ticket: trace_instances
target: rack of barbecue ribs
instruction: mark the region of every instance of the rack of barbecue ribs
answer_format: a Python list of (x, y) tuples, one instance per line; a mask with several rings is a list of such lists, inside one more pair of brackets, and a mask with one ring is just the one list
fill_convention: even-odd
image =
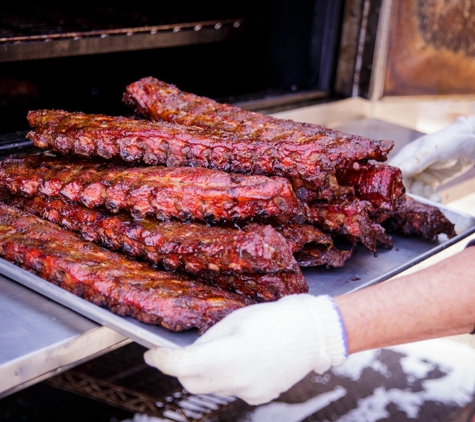
[[(89, 300), (110, 307), (113, 312), (135, 316), (146, 323), (158, 323), (174, 331), (194, 327), (202, 332), (232, 310), (254, 303), (276, 300), (285, 295), (309, 292), (300, 268), (313, 266), (340, 267), (352, 256), (355, 245), (361, 244), (376, 256), (378, 247), (392, 248), (392, 231), (435, 241), (439, 234), (455, 237), (454, 226), (437, 207), (420, 203), (406, 195), (400, 169), (383, 163), (394, 144), (346, 134), (314, 125), (273, 118), (180, 91), (177, 87), (151, 78), (144, 78), (127, 86), (122, 100), (140, 114), (140, 119), (56, 110), (34, 110), (27, 115), (31, 128), (27, 136), (43, 153), (24, 155), (12, 155), (0, 161), (0, 186), (4, 191), (0, 199), (0, 222), (3, 214), (9, 215), (0, 234), (0, 255)], [(99, 266), (99, 251), (121, 257), (120, 274), (137, 264), (144, 271), (166, 279), (163, 291), (149, 299), (140, 284), (124, 276), (124, 285), (112, 281), (113, 267), (105, 265), (97, 284), (89, 279), (92, 269), (79, 267), (82, 260), (89, 262), (89, 255), (79, 256), (86, 247), (77, 245), (91, 245), (91, 266)], [(56, 241), (44, 251), (38, 246), (50, 236), (62, 240), (66, 246), (56, 252)], [(180, 294), (167, 285), (177, 280), (191, 282), (196, 288), (183, 287)], [(149, 302), (158, 307), (160, 315), (141, 308), (141, 302)], [(219, 296), (215, 316), (208, 306), (214, 294)], [(40, 233), (28, 241), (26, 234), (31, 230)], [(337, 240), (344, 239), (349, 248), (342, 249)], [(193, 314), (182, 316), (185, 304)], [(120, 302), (133, 296), (132, 304)], [(106, 285), (108, 292), (96, 290)]]
[(306, 221), (335, 234), (341, 234), (352, 240), (354, 244), (360, 242), (374, 252), (378, 240), (384, 238), (384, 229), (377, 223), (370, 221), (366, 209), (369, 203), (355, 199), (356, 210), (346, 206), (346, 201), (338, 201), (334, 204), (313, 204), (309, 206), (297, 199), (286, 178), (270, 178), (260, 175), (236, 175), (202, 168), (184, 167), (173, 168), (152, 166), (140, 167), (121, 166), (106, 162), (79, 157), (71, 157), (66, 164), (63, 159), (49, 154), (37, 154), (26, 156), (9, 156), (0, 163), (0, 185), (13, 193), (32, 197), (38, 195), (49, 198), (58, 198), (90, 208), (105, 207), (111, 212), (126, 211), (136, 218), (152, 217), (166, 222), (173, 218), (180, 221), (231, 222), (253, 218), (265, 222), (271, 220), (273, 224)]
[(232, 311), (254, 303), (248, 297), (208, 286), (176, 273), (156, 270), (146, 264), (131, 260), (120, 254), (106, 250), (93, 243), (82, 240), (73, 233), (62, 229), (58, 226), (22, 210), (0, 203), (0, 256), (5, 259), (74, 294), (100, 306), (106, 307), (117, 315), (134, 317), (140, 321), (149, 324), (160, 325), (172, 331), (179, 331), (196, 328), (202, 333)]
[[(392, 247), (392, 240), (381, 223), (383, 212), (394, 212), (404, 197), (405, 191), (400, 170), (389, 165), (367, 163), (370, 158), (384, 160), (386, 153), (381, 153), (380, 145), (386, 145), (388, 152), (392, 146), (382, 141), (366, 140), (362, 143), (356, 142), (349, 134), (343, 139), (339, 132), (324, 130), (319, 126), (285, 121), (241, 110), (237, 114), (250, 120), (245, 129), (234, 126), (231, 131), (227, 122), (235, 120), (235, 107), (220, 105), (211, 100), (185, 93), (151, 78), (146, 78), (127, 87), (125, 97), (129, 103), (135, 86), (147, 92), (148, 114), (141, 109), (145, 115), (150, 116), (159, 92), (162, 105), (157, 108), (170, 107), (164, 115), (174, 123), (160, 121), (152, 122), (107, 116), (44, 110), (29, 113), (28, 117), (33, 129), (28, 135), (38, 147), (50, 148), (63, 154), (96, 155), (111, 159), (118, 156), (131, 161), (141, 161), (147, 154), (147, 147), (164, 151), (163, 161), (171, 165), (175, 164), (177, 155), (181, 157), (179, 163), (190, 166), (209, 165), (209, 161), (203, 162), (193, 159), (203, 152), (201, 138), (197, 140), (187, 130), (208, 138), (207, 146), (216, 146), (233, 138), (233, 144), (228, 146), (241, 157), (245, 156), (239, 142), (244, 142), (248, 147), (269, 145), (269, 137), (275, 136), (274, 140), (296, 146), (309, 144), (327, 147), (328, 138), (332, 138), (334, 144), (341, 145), (338, 153), (331, 149), (319, 154), (334, 164), (332, 168), (324, 167), (332, 182), (322, 191), (327, 193), (319, 198), (315, 190), (302, 185), (296, 189), (294, 176), (288, 180), (293, 184), (286, 187), (287, 203), (276, 197), (274, 201), (281, 210), (291, 211), (289, 215), (282, 211), (279, 218), (316, 225), (335, 236), (343, 236), (353, 244), (361, 243), (375, 254), (377, 246)], [(297, 148), (291, 156), (296, 160), (283, 160), (282, 164), (304, 171), (305, 167), (295, 165), (297, 160), (303, 159)], [(151, 206), (142, 202), (132, 207), (132, 212), (139, 216), (146, 212), (152, 212)], [(198, 217), (207, 222), (230, 217), (209, 212)], [(189, 113), (197, 118), (203, 128), (189, 127), (182, 124), (196, 121), (187, 117)], [(167, 127), (167, 148), (163, 148), (163, 137), (155, 134)], [(262, 171), (250, 168), (245, 176), (262, 176)], [(167, 210), (165, 218), (180, 216), (180, 210)], [(347, 153), (365, 144), (366, 156), (360, 151), (354, 155)], [(440, 223), (436, 232), (451, 234), (446, 225)], [(263, 131), (248, 129), (258, 122), (262, 119)], [(272, 211), (264, 210), (261, 215), (265, 217), (279, 212), (274, 206)], [(117, 201), (107, 200), (106, 206), (111, 209), (118, 206)], [(258, 214), (252, 209), (247, 215), (237, 215), (234, 219)], [(172, 107), (180, 98), (180, 114)], [(183, 172), (185, 167), (172, 167), (174, 172)], [(190, 218), (196, 214), (182, 214), (180, 218)], [(180, 117), (179, 124), (175, 124), (175, 111)], [(234, 180), (241, 177), (234, 173), (229, 173)], [(253, 163), (262, 163), (261, 154), (258, 160), (252, 159)], [(273, 180), (285, 178), (278, 176), (270, 176)], [(184, 161), (185, 156), (194, 158), (189, 161)], [(283, 130), (273, 132), (275, 126)], [(320, 137), (314, 138), (318, 133), (325, 133)], [(312, 249), (316, 251), (322, 250), (320, 246)], [(171, 163), (167, 161), (169, 157), (174, 157)], [(154, 124), (161, 124), (159, 131)], [(87, 205), (88, 198), (81, 199)], [(176, 200), (180, 207), (183, 201)], [(184, 146), (183, 139), (189, 143)], [(315, 135), (310, 143), (311, 134)], [(243, 138), (252, 135), (252, 139)], [(207, 194), (202, 197), (205, 202)]]
[[(407, 221), (405, 233), (421, 235), (432, 240), (437, 234), (444, 233), (450, 237), (454, 236), (453, 227), (438, 209), (425, 204), (408, 203), (400, 169), (384, 164), (374, 164), (370, 161), (384, 162), (393, 147), (393, 141), (378, 141), (344, 133), (317, 125), (272, 117), (249, 111), (227, 104), (219, 103), (209, 98), (182, 91), (176, 86), (152, 77), (146, 77), (127, 85), (122, 100), (143, 118), (158, 122), (169, 122), (192, 128), (198, 127), (208, 131), (219, 131), (246, 140), (252, 144), (274, 142), (299, 152), (285, 157), (279, 169), (266, 168), (263, 173), (284, 175), (292, 181), (298, 197), (308, 203), (313, 202), (326, 213), (339, 202), (348, 201), (354, 205), (356, 200), (370, 202), (371, 211), (364, 203), (356, 206), (369, 212), (373, 221), (372, 230), (365, 236), (370, 224), (364, 219), (363, 229), (327, 220), (327, 228), (341, 226), (343, 230), (335, 230), (364, 243), (370, 250), (374, 250), (376, 243), (391, 248), (391, 241), (384, 233), (385, 229), (376, 226), (384, 219), (381, 215), (394, 215), (386, 224), (392, 230), (399, 230), (395, 227), (404, 223), (402, 217), (396, 220), (395, 215), (408, 214), (408, 208), (418, 215), (419, 219), (425, 222), (410, 230)], [(312, 177), (321, 171), (329, 177), (322, 185)], [(353, 211), (338, 204), (339, 210), (343, 209), (344, 218), (353, 215)], [(310, 155), (301, 154), (307, 147)], [(380, 215), (379, 222), (375, 217), (376, 213)], [(423, 231), (422, 226), (431, 228)]]
[[(394, 144), (389, 141), (377, 141), (320, 129), (310, 135), (288, 138), (284, 137), (285, 131), (276, 137), (246, 138), (240, 133), (225, 132), (218, 124), (216, 128), (197, 128), (160, 121), (150, 121), (75, 112), (71, 113), (60, 110), (37, 110), (28, 112), (28, 121), (33, 130), (26, 135), (38, 147), (51, 149), (65, 154), (70, 153), (86, 156), (100, 156), (107, 159), (119, 157), (126, 161), (153, 165), (205, 167), (233, 173), (287, 177), (299, 196), (301, 188), (307, 196), (310, 190), (314, 199), (329, 199), (347, 192), (338, 183), (335, 175), (337, 170), (346, 168), (356, 162), (371, 160), (384, 161)], [(298, 131), (290, 129), (292, 135)]]
[(111, 212), (125, 210), (138, 219), (153, 215), (157, 219), (164, 221), (175, 219), (186, 222), (190, 221), (219, 222), (244, 220), (255, 217), (265, 218), (274, 217), (280, 221), (305, 220), (305, 207), (296, 197), (288, 180), (280, 177), (270, 177), (258, 175), (238, 175), (197, 167), (172, 167), (156, 166), (132, 167), (79, 157), (72, 157), (67, 160), (47, 154), (37, 154), (26, 156), (9, 156), (0, 163), (0, 174), (1, 184), (12, 192), (31, 196), (39, 193), (47, 197), (61, 197), (68, 201), (82, 204), (90, 208), (104, 206)]
[[(328, 199), (340, 193), (335, 175), (338, 170), (349, 167), (354, 163), (372, 160), (383, 162), (394, 145), (393, 141), (376, 140), (344, 133), (317, 125), (276, 118), (245, 110), (238, 107), (219, 103), (211, 99), (179, 90), (176, 86), (164, 82), (152, 77), (146, 77), (127, 85), (122, 101), (144, 117), (155, 122), (171, 122), (188, 127), (200, 127), (208, 133), (222, 132), (228, 137), (230, 145), (223, 152), (241, 151), (243, 147), (252, 154), (245, 162), (245, 166), (240, 165), (230, 171), (285, 176), (291, 180), (297, 193), (302, 187), (314, 192), (315, 199)], [(257, 155), (260, 160), (253, 160)]]
[(408, 236), (420, 236), (434, 242), (440, 233), (446, 234), (448, 238), (452, 238), (456, 236), (454, 226), (437, 207), (428, 204), (422, 203), (405, 194), (394, 211), (377, 211), (374, 217), (375, 221), (379, 221), (386, 229), (389, 232), (398, 232)]
[[(308, 292), (308, 286), (285, 238), (270, 225), (251, 224), (242, 230), (226, 227), (210, 226), (194, 223), (183, 224), (179, 222), (160, 222), (153, 219), (135, 220), (126, 214), (112, 215), (103, 210), (89, 209), (80, 205), (67, 203), (59, 199), (45, 199), (37, 196), (32, 198), (4, 195), (3, 202), (37, 215), (72, 231), (79, 233), (84, 240), (92, 241), (112, 250), (120, 251), (132, 259), (141, 259), (157, 267), (194, 276), (201, 282), (244, 295), (258, 302), (275, 300), (289, 294), (304, 293)], [(330, 249), (331, 245), (325, 243), (322, 250)], [(318, 239), (312, 239), (315, 244)]]

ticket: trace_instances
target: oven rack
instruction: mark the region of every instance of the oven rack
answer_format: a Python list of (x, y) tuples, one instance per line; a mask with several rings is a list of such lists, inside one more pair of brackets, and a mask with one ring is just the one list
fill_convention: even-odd
[[(222, 19), (131, 27), (107, 28), (84, 30), (64, 30), (64, 28), (44, 28), (40, 25), (33, 33), (29, 34), (25, 31), (18, 34), (13, 31), (0, 31), (0, 62), (7, 62), (98, 54), (182, 46), (227, 41), (238, 38), (245, 33), (245, 20), (241, 18), (234, 19)], [(16, 23), (11, 26), (29, 27), (29, 23)], [(0, 24), (5, 25), (5, 22), (0, 17)]]

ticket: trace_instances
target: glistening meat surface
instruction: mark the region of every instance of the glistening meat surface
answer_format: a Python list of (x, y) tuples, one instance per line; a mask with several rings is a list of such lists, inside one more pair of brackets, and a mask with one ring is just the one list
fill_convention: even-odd
[(305, 210), (295, 195), (287, 178), (237, 175), (209, 169), (188, 167), (129, 167), (125, 165), (116, 165), (79, 157), (56, 157), (43, 154), (25, 156), (10, 156), (0, 162), (0, 185), (14, 193), (30, 196), (40, 195), (51, 198), (60, 197), (70, 202), (79, 203), (91, 208), (104, 206), (113, 213), (122, 210), (131, 213), (136, 219), (151, 216), (164, 221), (168, 220), (218, 222), (274, 217), (280, 220), (304, 220)]
[(296, 190), (302, 187), (316, 191), (316, 196), (330, 198), (342, 190), (335, 178), (335, 171), (357, 161), (371, 159), (384, 160), (392, 147), (392, 143), (342, 135), (331, 132), (322, 134), (322, 128), (310, 138), (306, 138), (297, 142), (284, 137), (247, 139), (245, 134), (224, 132), (220, 127), (203, 129), (159, 121), (155, 122), (94, 114), (74, 113), (58, 110), (37, 110), (28, 112), (28, 121), (33, 130), (26, 135), (37, 147), (49, 148), (62, 153), (72, 153), (85, 156), (101, 156), (107, 159), (118, 157), (130, 162), (145, 163), (150, 165), (187, 166), (210, 168), (232, 173), (283, 176), (292, 181)]
[(395, 210), (405, 193), (405, 188), (403, 182), (402, 173), (400, 169), (396, 167), (383, 164), (367, 164), (355, 163), (351, 166), (337, 172), (337, 179), (340, 184), (353, 187), (356, 198), (370, 202), (375, 209), (391, 211)]
[(340, 250), (333, 246), (329, 248), (324, 248), (317, 244), (311, 244), (305, 246), (303, 249), (295, 253), (295, 256), (300, 265), (303, 267), (326, 266), (328, 268), (335, 267), (342, 267), (346, 261), (351, 257), (352, 252), (349, 250)]
[[(267, 147), (259, 155), (259, 164), (253, 164), (253, 159), (256, 155), (240, 158), (246, 162), (245, 170), (251, 173), (261, 173), (281, 175), (293, 179), (296, 190), (300, 185), (319, 191), (319, 197), (329, 199), (338, 186), (334, 177), (335, 171), (347, 167), (354, 162), (370, 160), (385, 161), (393, 145), (393, 141), (380, 141), (343, 133), (317, 125), (276, 118), (214, 101), (208, 98), (182, 91), (175, 86), (151, 77), (145, 77), (127, 86), (122, 101), (147, 118), (156, 121), (164, 120), (186, 126), (197, 126), (207, 130), (220, 131), (235, 136), (229, 140), (246, 138), (256, 153), (263, 145)], [(241, 144), (230, 145), (228, 149), (238, 151)]]
[(108, 251), (90, 242), (83, 241), (71, 232), (63, 230), (56, 225), (13, 207), (0, 203), (0, 256), (84, 299), (97, 305), (106, 307), (116, 314), (124, 316), (132, 316), (145, 323), (160, 325), (172, 331), (179, 331), (195, 328), (203, 332), (234, 310), (248, 305), (253, 302), (242, 296), (198, 283), (184, 276), (164, 271), (157, 271), (145, 264), (130, 260), (120, 254)]
[(58, 199), (48, 200), (39, 197), (31, 198), (6, 196), (3, 201), (11, 205), (28, 211), (68, 229), (80, 233), (83, 239), (98, 243), (109, 249), (122, 251), (127, 257), (143, 259), (154, 265), (163, 266), (166, 270), (184, 272), (196, 276), (198, 281), (216, 285), (226, 290), (242, 294), (258, 301), (272, 301), (289, 294), (304, 293), (308, 292), (308, 286), (295, 259), (284, 238), (270, 226), (253, 224), (248, 230), (214, 227), (191, 223), (187, 224), (176, 222), (158, 222), (151, 219), (135, 221), (125, 214), (110, 215), (100, 211), (66, 203)]
[(329, 235), (323, 232), (313, 225), (307, 224), (293, 224), (290, 223), (281, 225), (274, 226), (286, 239), (289, 246), (292, 250), (299, 266), (303, 267), (326, 266), (327, 268), (334, 267), (341, 267), (351, 255), (351, 251), (337, 249), (334, 245), (333, 240)]
[(240, 230), (194, 223), (160, 222), (151, 219), (135, 220), (124, 214), (112, 215), (105, 212), (68, 203), (58, 199), (49, 200), (38, 197), (30, 198), (16, 196), (8, 198), (2, 198), (5, 202), (34, 213), (66, 228), (81, 233), (85, 239), (101, 243), (106, 247), (116, 249), (124, 248), (124, 252), (135, 258), (146, 258), (157, 263), (161, 262), (170, 271), (186, 269), (196, 274), (202, 271), (245, 273), (273, 273), (282, 271), (295, 272), (295, 262), (285, 239), (270, 226), (253, 224), (252, 230)]

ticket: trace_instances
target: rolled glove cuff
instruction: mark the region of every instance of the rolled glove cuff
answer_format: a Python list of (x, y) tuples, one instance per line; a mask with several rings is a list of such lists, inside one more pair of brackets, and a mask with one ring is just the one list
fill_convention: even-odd
[[(322, 348), (321, 354), (326, 357), (327, 362), (327, 366), (333, 366), (342, 364), (346, 359), (348, 355), (347, 348), (346, 332), (341, 315), (333, 299), (328, 295), (322, 295), (315, 297), (316, 305), (310, 309), (313, 314), (315, 320), (319, 322), (317, 331), (318, 335), (322, 337), (320, 344)], [(316, 372), (323, 372), (328, 369), (318, 365)], [(324, 359), (321, 363), (324, 365)]]

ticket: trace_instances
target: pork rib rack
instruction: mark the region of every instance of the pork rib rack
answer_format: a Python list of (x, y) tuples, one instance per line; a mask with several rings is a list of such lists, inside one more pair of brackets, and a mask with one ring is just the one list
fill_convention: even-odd
[(152, 219), (134, 220), (124, 214), (114, 215), (77, 205), (69, 204), (58, 199), (47, 200), (40, 197), (28, 198), (17, 196), (4, 196), (3, 201), (8, 204), (35, 214), (65, 228), (79, 233), (83, 239), (96, 242), (112, 250), (119, 250), (129, 257), (143, 259), (155, 266), (159, 265), (170, 271), (178, 271), (196, 276), (199, 281), (247, 296), (257, 301), (272, 301), (289, 294), (304, 293), (308, 292), (308, 286), (295, 259), (283, 236), (270, 226), (252, 224), (252, 231), (218, 227), (211, 227), (193, 223), (185, 224), (177, 222), (158, 222)]
[(174, 273), (158, 271), (143, 263), (130, 260), (120, 254), (108, 251), (93, 243), (84, 241), (71, 232), (63, 230), (56, 225), (13, 207), (0, 203), (0, 256), (5, 259), (74, 294), (94, 304), (108, 308), (115, 314), (134, 317), (140, 321), (149, 324), (160, 325), (172, 331), (180, 331), (197, 327), (200, 334), (232, 311), (253, 303), (248, 298), (198, 283), (186, 277)]
[[(203, 129), (159, 121), (136, 120), (95, 114), (73, 113), (57, 110), (35, 110), (28, 113), (28, 122), (33, 129), (26, 135), (37, 147), (50, 149), (63, 153), (72, 153), (85, 156), (101, 156), (107, 159), (119, 156), (126, 161), (156, 165), (201, 167), (242, 174), (260, 174), (270, 176), (283, 176), (291, 180), (296, 191), (302, 186), (316, 192), (315, 197), (329, 199), (343, 190), (336, 181), (335, 172), (355, 162), (372, 159), (384, 161), (393, 144), (388, 141), (376, 141), (325, 130), (319, 127), (311, 134), (287, 138), (272, 132), (275, 137), (246, 138), (247, 134), (225, 132), (218, 122), (217, 127)], [(296, 134), (296, 129), (275, 128), (284, 133)], [(262, 115), (263, 124), (268, 124)], [(254, 123), (260, 125), (260, 120)]]
[(371, 160), (385, 161), (393, 145), (393, 141), (380, 141), (343, 133), (317, 125), (270, 117), (226, 104), (222, 104), (205, 97), (181, 91), (175, 86), (147, 76), (127, 86), (122, 101), (149, 120), (173, 122), (185, 126), (201, 127), (207, 131), (220, 131), (228, 134), (229, 142), (218, 144), (222, 154), (229, 155), (229, 167), (226, 171), (285, 176), (292, 180), (297, 191), (302, 185), (309, 189), (318, 191), (319, 199), (330, 199), (339, 188), (334, 176), (336, 171), (349, 167), (352, 163)]
[(0, 185), (7, 188), (13, 193), (20, 193), (27, 196), (61, 197), (70, 202), (80, 203), (90, 208), (105, 206), (111, 212), (122, 210), (129, 212), (136, 218), (151, 216), (164, 221), (175, 219), (186, 222), (190, 221), (219, 222), (274, 217), (280, 220), (304, 219), (305, 210), (300, 202), (296, 197), (287, 179), (278, 177), (271, 178), (259, 175), (237, 175), (203, 168), (183, 167), (170, 168), (158, 166), (132, 167), (111, 164), (80, 157), (56, 157), (43, 154), (25, 156), (10, 156), (0, 162)]

